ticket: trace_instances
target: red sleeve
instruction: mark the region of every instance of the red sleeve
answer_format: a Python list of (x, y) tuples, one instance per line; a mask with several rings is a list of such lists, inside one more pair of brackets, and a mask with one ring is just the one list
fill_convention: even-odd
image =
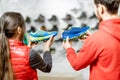
[(69, 48), (66, 50), (67, 54), (68, 61), (69, 61), (72, 66), (76, 71), (86, 67), (90, 64), (96, 59), (97, 59), (98, 55), (101, 51), (103, 49), (99, 49), (98, 51), (99, 44), (95, 44), (95, 42), (93, 40), (87, 39), (84, 43), (83, 47), (81, 49), (78, 54), (76, 54), (74, 49), (73, 48)]

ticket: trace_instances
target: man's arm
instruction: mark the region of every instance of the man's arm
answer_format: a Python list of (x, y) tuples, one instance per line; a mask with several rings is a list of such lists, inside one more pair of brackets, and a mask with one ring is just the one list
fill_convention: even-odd
[(100, 49), (97, 48), (99, 47), (95, 44), (97, 43), (90, 39), (87, 39), (84, 43), (83, 47), (81, 49), (77, 55), (75, 51), (72, 47), (71, 49), (71, 47), (66, 49), (67, 56), (68, 60), (72, 66), (75, 70), (79, 70), (85, 68), (86, 67), (94, 61), (96, 60), (99, 54), (102, 50), (102, 48)]

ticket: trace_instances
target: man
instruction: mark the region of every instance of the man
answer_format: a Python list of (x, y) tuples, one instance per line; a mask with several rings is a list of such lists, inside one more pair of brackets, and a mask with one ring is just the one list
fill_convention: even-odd
[(66, 49), (67, 57), (69, 61), (73, 68), (77, 71), (82, 69), (90, 65), (90, 80), (120, 80), (120, 19), (118, 16), (118, 10), (120, 2), (120, 0), (94, 0), (95, 6), (95, 13), (100, 22), (99, 29), (99, 30), (92, 35), (88, 37), (85, 41), (83, 46), (77, 55), (76, 53), (75, 55), (75, 51), (72, 47), (69, 41), (69, 39), (66, 40), (66, 42), (63, 42), (63, 47)]

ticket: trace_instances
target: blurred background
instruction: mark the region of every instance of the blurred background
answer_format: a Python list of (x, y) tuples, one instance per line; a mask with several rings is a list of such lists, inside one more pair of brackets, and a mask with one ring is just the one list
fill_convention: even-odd
[[(58, 31), (59, 33), (57, 37), (55, 38), (55, 42), (52, 46), (51, 51), (52, 51), (53, 63), (53, 67), (51, 73), (45, 74), (39, 71), (38, 70), (40, 80), (88, 80), (89, 74), (89, 67), (79, 71), (74, 71), (67, 60), (64, 48), (62, 46), (61, 34), (60, 34), (63, 29), (67, 29), (72, 26), (80, 27), (89, 26), (91, 27), (91, 30), (90, 30), (93, 34), (98, 28), (98, 21), (94, 13), (94, 9), (93, 4), (94, 6), (93, 0), (0, 0), (0, 16), (5, 12), (12, 11), (16, 12), (20, 12), (24, 17), (26, 24), (27, 33), (34, 32), (40, 29), (50, 31)], [(74, 42), (73, 43), (73, 47), (75, 48), (76, 52), (78, 52), (83, 44), (83, 42), (81, 41), (76, 41)], [(40, 54), (41, 56), (43, 52), (43, 43), (41, 42), (39, 46), (36, 47), (36, 50), (39, 50)]]

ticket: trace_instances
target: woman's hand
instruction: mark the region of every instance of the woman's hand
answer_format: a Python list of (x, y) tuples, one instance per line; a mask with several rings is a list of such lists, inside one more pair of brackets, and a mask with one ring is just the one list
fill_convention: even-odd
[(69, 41), (69, 37), (67, 37), (66, 41), (63, 41), (63, 47), (66, 49), (72, 47), (72, 42)]
[(34, 48), (38, 45), (38, 42), (32, 42), (30, 41), (28, 45), (29, 47), (33, 49)]
[(53, 44), (54, 38), (52, 35), (49, 39), (50, 40), (45, 41), (44, 44), (44, 51), (49, 51), (52, 44)]

